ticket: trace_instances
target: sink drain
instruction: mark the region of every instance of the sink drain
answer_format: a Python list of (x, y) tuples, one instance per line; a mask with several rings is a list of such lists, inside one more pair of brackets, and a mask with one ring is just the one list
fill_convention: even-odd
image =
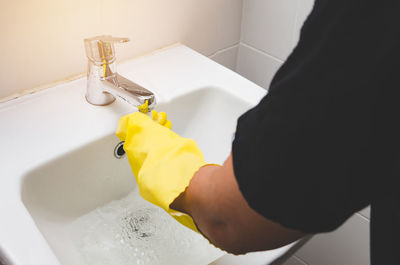
[(123, 150), (124, 141), (120, 141), (122, 142), (119, 142), (116, 146), (114, 150), (114, 156), (118, 159), (120, 159), (124, 157), (125, 153), (124, 148)]

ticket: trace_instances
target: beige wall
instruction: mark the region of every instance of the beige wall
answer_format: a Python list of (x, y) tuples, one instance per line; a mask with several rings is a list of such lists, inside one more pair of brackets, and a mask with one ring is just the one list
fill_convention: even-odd
[(0, 49), (2, 62), (0, 74), (0, 98), (27, 89), (49, 83), (82, 73), (86, 71), (86, 60), (83, 43), (84, 38), (96, 35), (107, 34), (124, 37), (130, 37), (132, 41), (117, 48), (117, 59), (123, 60), (178, 42), (183, 43), (207, 56), (216, 55), (220, 60), (232, 62), (236, 59), (227, 59), (220, 51), (227, 51), (228, 46), (234, 48), (229, 54), (236, 56), (235, 52), (240, 36), (240, 29), (242, 6), (242, 0), (0, 0)]

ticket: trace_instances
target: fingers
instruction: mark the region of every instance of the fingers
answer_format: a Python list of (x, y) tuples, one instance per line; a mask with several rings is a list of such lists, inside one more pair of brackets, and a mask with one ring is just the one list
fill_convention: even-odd
[(158, 112), (154, 110), (152, 112), (152, 119), (156, 122), (170, 129), (172, 128), (172, 123), (168, 120), (167, 119), (167, 114), (164, 112)]
[[(139, 112), (135, 112), (135, 113), (121, 117), (116, 132), (116, 134), (121, 141), (125, 141), (125, 139), (129, 130), (128, 125), (130, 119), (134, 121), (140, 118), (145, 119), (149, 119), (149, 117), (143, 114)], [(164, 112), (158, 112), (154, 110), (152, 112), (152, 120), (161, 125), (171, 130), (172, 126), (172, 125), (171, 121), (167, 120), (167, 114)], [(143, 115), (143, 117), (139, 116)]]
[(164, 125), (167, 120), (167, 116), (165, 112), (159, 112), (158, 114), (158, 118), (157, 122), (162, 125)]
[(159, 120), (158, 119), (158, 115), (157, 111), (153, 110), (152, 110), (151, 114), (152, 112), (152, 119), (155, 121)]
[(138, 107), (139, 112), (143, 113), (145, 114), (149, 112), (149, 109), (148, 100), (145, 100), (145, 103), (139, 106)]
[(117, 137), (122, 141), (125, 141), (126, 135), (127, 130), (128, 116), (123, 116), (125, 117), (121, 117), (116, 132)]
[(172, 124), (168, 119), (165, 124), (163, 125), (169, 129), (173, 128), (172, 127)]

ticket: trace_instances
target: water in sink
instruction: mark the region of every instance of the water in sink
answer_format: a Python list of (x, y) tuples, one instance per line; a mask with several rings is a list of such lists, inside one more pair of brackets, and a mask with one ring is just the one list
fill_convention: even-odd
[(76, 248), (88, 265), (144, 265), (148, 264), (155, 265), (180, 265), (203, 265), (208, 264), (224, 254), (221, 250), (216, 248), (200, 235), (181, 225), (161, 209), (149, 203), (141, 198), (136, 189), (126, 197), (120, 200), (113, 201), (82, 216), (71, 224), (71, 235)]

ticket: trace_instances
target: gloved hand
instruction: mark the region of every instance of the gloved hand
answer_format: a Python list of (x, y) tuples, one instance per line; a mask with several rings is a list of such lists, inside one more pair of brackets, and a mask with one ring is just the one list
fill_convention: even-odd
[(120, 140), (125, 141), (124, 148), (134, 175), (137, 181), (141, 196), (148, 201), (156, 205), (161, 207), (182, 224), (195, 231), (198, 232), (196, 227), (192, 219), (189, 215), (176, 211), (170, 208), (170, 204), (183, 192), (189, 184), (193, 176), (202, 166), (206, 165), (201, 151), (194, 140), (182, 137), (170, 130), (171, 124), (166, 118), (166, 114), (153, 111), (153, 120), (146, 115), (138, 112), (125, 116), (121, 118), (116, 133)]

